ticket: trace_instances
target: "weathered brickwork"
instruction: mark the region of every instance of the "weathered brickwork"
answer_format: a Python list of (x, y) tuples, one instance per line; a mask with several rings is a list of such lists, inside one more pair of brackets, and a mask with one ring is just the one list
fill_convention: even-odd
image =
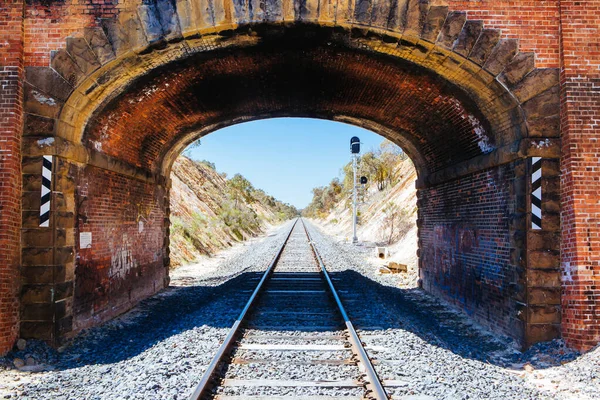
[(578, 348), (589, 349), (600, 341), (600, 157), (600, 61), (600, 1), (561, 1), (562, 44), (561, 71), (562, 173), (562, 254), (561, 258), (563, 291), (563, 335), (568, 343)]
[[(20, 335), (54, 342), (121, 312), (164, 286), (168, 261), (168, 212), (165, 189), (172, 161), (188, 142), (224, 126), (253, 119), (289, 115), (332, 119), (366, 127), (398, 143), (411, 155), (419, 171), (421, 265), (425, 287), (465, 308), (481, 321), (516, 337), (525, 346), (562, 335), (573, 346), (584, 350), (600, 341), (598, 239), (598, 116), (600, 0), (585, 1), (433, 0), (298, 2), (286, 0), (252, 4), (221, 0), (34, 0), (10, 1), (0, 4), (0, 126), (3, 180), (0, 184), (2, 259), (0, 266), (0, 352), (9, 348), (15, 337), (20, 309)], [(54, 155), (50, 227), (39, 227), (41, 161), (43, 156)], [(542, 157), (542, 224), (532, 229), (532, 157)], [(93, 247), (81, 250), (79, 239), (91, 231)]]
[[(77, 204), (76, 214), (78, 235), (75, 239), (78, 256), (75, 267), (75, 275), (73, 305), (73, 329), (77, 330), (94, 325), (117, 315), (167, 285), (168, 245), (165, 241), (165, 230), (168, 223), (166, 216), (166, 194), (160, 185), (136, 180), (114, 172), (88, 166), (77, 171), (75, 179), (77, 188), (75, 196)], [(91, 243), (88, 248), (82, 247), (81, 238), (91, 233)]]
[(23, 1), (5, 1), (0, 4), (0, 198), (0, 354), (6, 352), (12, 345), (18, 334), (18, 317), (19, 309), (18, 296), (19, 290), (20, 242), (21, 214), (20, 210), (21, 186), (21, 136), (23, 109), (22, 93), (24, 72), (23, 67)]
[(517, 209), (516, 197), (511, 195), (515, 190), (515, 167), (509, 164), (504, 166), (481, 172), (456, 180), (418, 191), (420, 276), (425, 289), (441, 296), (464, 309), (480, 321), (514, 337), (519, 337), (523, 334), (525, 317), (524, 301), (519, 295), (524, 273), (516, 257), (511, 257), (513, 245), (511, 241)]

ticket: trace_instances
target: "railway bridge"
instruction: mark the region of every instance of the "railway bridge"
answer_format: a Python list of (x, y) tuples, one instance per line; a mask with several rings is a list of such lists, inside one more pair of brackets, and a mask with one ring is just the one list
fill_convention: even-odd
[(169, 172), (174, 159), (189, 143), (220, 128), (245, 121), (284, 116), (323, 118), (365, 127), (400, 145), (413, 160), (418, 171), (419, 268), (423, 288), (461, 307), (480, 322), (517, 339), (524, 346), (562, 336), (574, 348), (586, 351), (600, 341), (600, 148), (598, 126), (600, 119), (600, 1), (408, 0), (5, 0), (0, 3), (0, 300), (0, 353), (9, 349), (17, 337), (36, 338), (55, 343), (119, 314), (169, 284)]

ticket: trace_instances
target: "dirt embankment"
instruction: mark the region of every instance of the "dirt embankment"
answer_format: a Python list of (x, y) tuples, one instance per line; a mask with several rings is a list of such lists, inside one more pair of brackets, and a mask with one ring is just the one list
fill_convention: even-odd
[(212, 255), (219, 250), (231, 246), (234, 242), (244, 241), (261, 233), (272, 224), (277, 224), (289, 218), (295, 210), (254, 187), (244, 180), (245, 185), (227, 178), (214, 169), (214, 165), (204, 162), (194, 161), (184, 156), (179, 156), (173, 167), (171, 177), (172, 184), (170, 194), (170, 256), (172, 268), (194, 261), (202, 255)]
[[(380, 192), (374, 184), (364, 195), (363, 203), (359, 207), (359, 222), (357, 233), (359, 240), (364, 247), (370, 248), (379, 245), (388, 247), (391, 256), (384, 262), (394, 261), (408, 266), (410, 279), (416, 283), (418, 262), (417, 251), (417, 203), (415, 183), (417, 176), (414, 166), (410, 160), (401, 161), (395, 168), (398, 178), (397, 182), (392, 186)], [(348, 199), (341, 199), (325, 219), (315, 221), (329, 233), (337, 236), (339, 240), (352, 241), (352, 210)], [(377, 261), (374, 250), (369, 250), (372, 255), (373, 261)], [(393, 227), (390, 220), (394, 222)]]

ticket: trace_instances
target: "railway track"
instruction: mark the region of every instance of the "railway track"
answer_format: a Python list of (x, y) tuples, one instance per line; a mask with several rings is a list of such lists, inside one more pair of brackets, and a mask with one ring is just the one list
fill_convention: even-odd
[[(367, 354), (369, 350), (379, 350), (363, 346), (343, 306), (334, 284), (310, 238), (303, 221), (299, 219), (293, 225), (286, 239), (255, 288), (243, 310), (216, 354), (190, 399), (207, 399), (230, 400), (253, 399), (374, 399), (381, 400), (389, 398)], [(393, 386), (393, 382), (387, 382), (387, 386)]]

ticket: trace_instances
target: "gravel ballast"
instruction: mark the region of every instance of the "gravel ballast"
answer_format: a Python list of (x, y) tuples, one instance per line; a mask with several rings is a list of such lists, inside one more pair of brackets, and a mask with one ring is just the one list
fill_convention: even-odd
[[(56, 352), (42, 344), (30, 341), (24, 351), (13, 352), (0, 361), (0, 398), (13, 399), (187, 399), (240, 312), (256, 282), (269, 263), (291, 227), (291, 220), (269, 236), (237, 247), (218, 263), (210, 260), (208, 269), (202, 265), (183, 267), (172, 272), (171, 287), (152, 297), (121, 317), (81, 334), (63, 352)], [(13, 359), (35, 357), (38, 369), (52, 369), (48, 371), (34, 373), (14, 370)], [(238, 292), (245, 288), (245, 293)]]
[[(34, 341), (28, 341), (23, 350), (16, 350), (0, 360), (0, 399), (187, 399), (223, 340), (257, 282), (291, 227), (291, 220), (267, 237), (249, 242), (200, 265), (182, 267), (172, 272), (172, 286), (117, 319), (82, 333), (60, 352)], [(381, 379), (396, 381), (387, 391), (398, 398), (465, 399), (600, 399), (600, 348), (582, 356), (565, 348), (561, 341), (540, 344), (522, 354), (510, 339), (490, 333), (450, 306), (421, 290), (413, 287), (402, 287), (399, 275), (379, 275), (375, 266), (367, 262), (365, 248), (334, 240), (309, 221), (305, 221), (313, 241), (330, 273), (346, 309), (366, 346), (376, 350), (367, 350)], [(239, 350), (237, 357), (257, 359), (268, 356), (271, 360), (289, 363), (283, 375), (264, 374), (264, 378), (317, 379), (329, 366), (307, 366), (300, 363), (316, 358), (322, 361), (347, 359), (347, 351), (329, 351), (317, 355), (301, 351)], [(257, 337), (254, 343), (279, 344), (298, 343), (298, 337), (306, 336), (306, 344), (332, 344), (343, 331), (294, 332), (288, 329), (263, 331), (247, 329), (245, 335)], [(310, 398), (331, 393), (323, 388), (282, 388), (272, 391), (256, 388), (251, 395), (290, 395)], [(337, 395), (355, 397), (363, 392), (351, 388), (340, 389)], [(227, 377), (234, 377), (245, 367), (233, 366)], [(350, 378), (352, 373), (340, 368), (338, 379)], [(236, 395), (240, 392), (225, 386), (221, 394)], [(14, 367), (16, 359), (24, 361), (19, 370)], [(260, 376), (257, 367), (249, 379)]]
[(522, 354), (511, 339), (490, 333), (451, 306), (416, 287), (403, 287), (403, 275), (379, 274), (377, 264), (367, 262), (373, 249), (354, 245), (329, 237), (318, 225), (307, 222), (307, 227), (331, 275), (336, 278), (336, 286), (340, 292), (350, 294), (342, 299), (353, 323), (358, 328), (361, 339), (367, 346), (382, 346), (386, 351), (368, 353), (378, 361), (375, 366), (382, 379), (406, 380), (406, 385), (388, 390), (395, 396), (429, 396), (436, 399), (600, 399), (600, 348), (582, 356), (566, 348), (560, 340), (534, 346)]

